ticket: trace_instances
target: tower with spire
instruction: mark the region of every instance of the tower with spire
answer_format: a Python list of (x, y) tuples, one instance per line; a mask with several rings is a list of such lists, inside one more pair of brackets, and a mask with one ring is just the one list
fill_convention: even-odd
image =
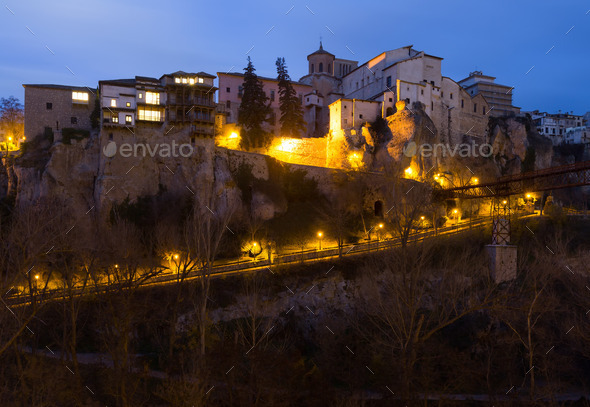
[(309, 63), (309, 74), (320, 73), (324, 73), (330, 75), (334, 75), (334, 66), (335, 56), (329, 52), (328, 52), (323, 49), (323, 46), (321, 39), (319, 49), (311, 54), (309, 54), (307, 58)]

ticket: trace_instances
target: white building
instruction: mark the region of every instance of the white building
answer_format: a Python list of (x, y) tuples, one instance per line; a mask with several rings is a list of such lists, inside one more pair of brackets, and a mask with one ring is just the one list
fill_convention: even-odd
[[(395, 113), (395, 103), (400, 100), (405, 100), (410, 108), (414, 102), (421, 102), (438, 129), (441, 139), (452, 144), (460, 143), (465, 135), (483, 139), (486, 133), (490, 105), (482, 94), (471, 95), (456, 82), (449, 78), (441, 75), (442, 58), (413, 49), (412, 45), (384, 52), (357, 67), (340, 79), (339, 88), (323, 92), (331, 95), (333, 99), (330, 103), (330, 112), (336, 97), (358, 101), (363, 100), (381, 102), (377, 110), (383, 118)], [(330, 119), (330, 129), (335, 125)], [(354, 122), (358, 125), (358, 116)]]
[(574, 127), (566, 129), (565, 135), (562, 141), (567, 144), (590, 144), (590, 128), (586, 126), (581, 127)]
[(538, 133), (551, 139), (553, 145), (558, 145), (565, 141), (565, 133), (568, 128), (581, 127), (584, 125), (584, 116), (569, 114), (551, 114), (544, 112), (535, 111), (531, 112), (527, 112), (531, 115), (533, 122), (537, 129)]

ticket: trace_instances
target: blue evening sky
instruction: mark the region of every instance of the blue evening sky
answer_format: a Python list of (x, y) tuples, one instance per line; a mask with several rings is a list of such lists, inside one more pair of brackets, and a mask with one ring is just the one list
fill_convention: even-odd
[(138, 75), (159, 77), (163, 74), (179, 70), (215, 73), (230, 70), (242, 72), (248, 50), (259, 75), (276, 76), (274, 61), (277, 56), (285, 56), (291, 77), (297, 80), (307, 72), (306, 55), (318, 49), (319, 37), (323, 38), (324, 48), (339, 57), (363, 62), (385, 50), (413, 44), (415, 48), (443, 58), (443, 75), (460, 80), (476, 69), (497, 77), (497, 82), (515, 87), (514, 103), (525, 110), (570, 111), (580, 114), (590, 111), (590, 82), (586, 80), (590, 65), (590, 2), (563, 0), (559, 2), (519, 0), (515, 1), (396, 1), (370, 2), (343, 0), (335, 1), (266, 0), (253, 2), (235, 1), (75, 0), (7, 0), (0, 11), (0, 96), (25, 97), (21, 83), (47, 83), (96, 86), (98, 80), (131, 77)]

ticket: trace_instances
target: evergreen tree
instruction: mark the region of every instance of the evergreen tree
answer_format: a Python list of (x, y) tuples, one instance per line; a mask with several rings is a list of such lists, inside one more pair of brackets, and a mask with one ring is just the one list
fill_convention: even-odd
[(276, 63), (278, 76), (279, 96), (279, 100), (281, 116), (280, 118), (281, 130), (282, 135), (300, 138), (305, 131), (305, 123), (303, 119), (303, 110), (299, 99), (292, 85), (287, 69), (284, 58), (278, 57)]
[(267, 119), (271, 112), (271, 107), (267, 104), (268, 98), (263, 89), (263, 85), (255, 73), (255, 69), (251, 61), (250, 57), (248, 57), (248, 64), (245, 69), (242, 100), (238, 112), (238, 124), (242, 129), (241, 134), (242, 138), (241, 142), (243, 147), (247, 149), (266, 146), (270, 143), (272, 135), (262, 129), (262, 125)]

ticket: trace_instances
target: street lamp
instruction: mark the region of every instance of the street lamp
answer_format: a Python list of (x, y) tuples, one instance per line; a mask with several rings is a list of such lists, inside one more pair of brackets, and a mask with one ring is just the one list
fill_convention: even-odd
[(317, 234), (319, 243), (319, 249), (321, 252), (322, 248), (322, 244), (323, 232), (319, 231)]
[(458, 209), (454, 209), (453, 212), (454, 215), (456, 220), (456, 224), (458, 224)]

